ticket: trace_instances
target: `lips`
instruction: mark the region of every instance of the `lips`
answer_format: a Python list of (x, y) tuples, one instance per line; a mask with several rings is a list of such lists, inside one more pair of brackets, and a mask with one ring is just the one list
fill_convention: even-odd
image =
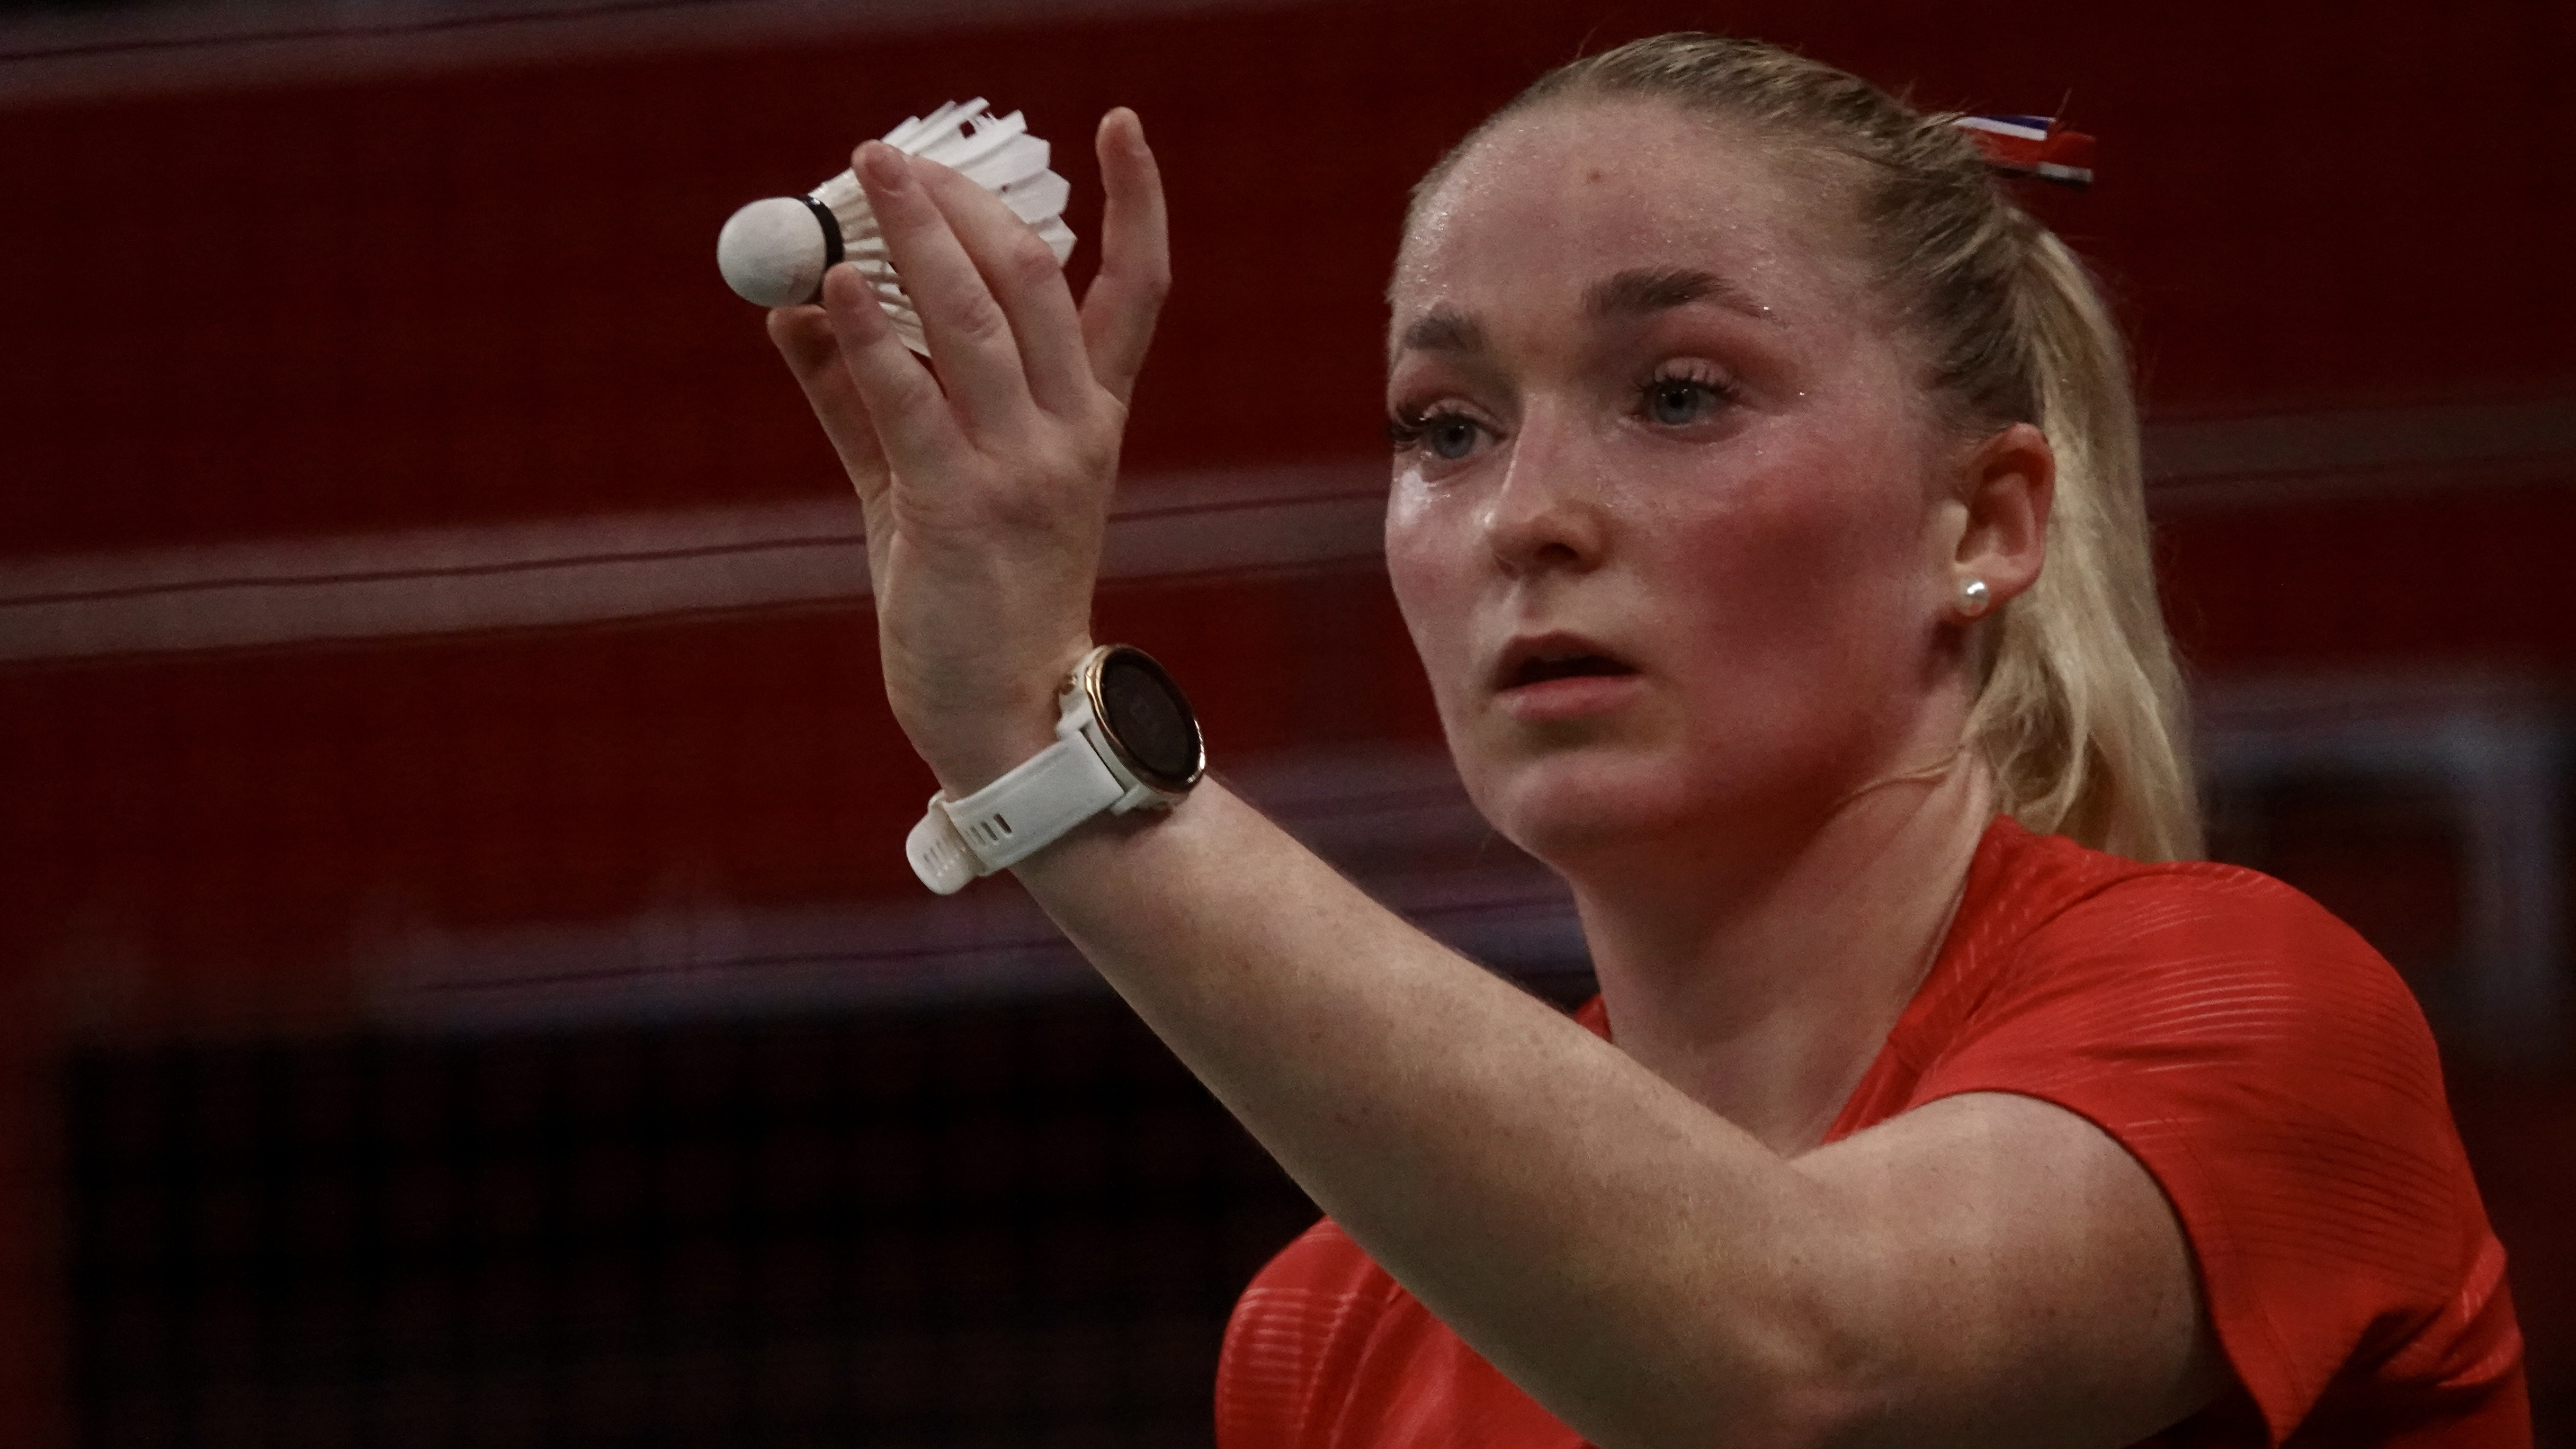
[(1629, 676), (1637, 673), (1635, 667), (1594, 643), (1579, 636), (1556, 634), (1512, 641), (1500, 657), (1494, 677), (1494, 688), (1506, 692), (1566, 679)]

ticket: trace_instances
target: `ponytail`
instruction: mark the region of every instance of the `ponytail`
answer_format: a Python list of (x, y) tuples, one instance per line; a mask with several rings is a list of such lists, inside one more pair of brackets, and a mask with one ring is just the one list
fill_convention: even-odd
[(2060, 834), (2139, 861), (2190, 858), (2201, 852), (2197, 803), (2185, 741), (2184, 693), (2158, 605), (2148, 543), (2137, 420), (2118, 332), (2081, 262), (2052, 232), (2033, 227), (2019, 288), (2021, 331), (2030, 339), (2039, 425), (2055, 453), (2057, 485), (2046, 538), (2047, 563), (2034, 586), (2001, 610), (1984, 681), (1965, 734), (1993, 769), (2004, 808), (2032, 830)]

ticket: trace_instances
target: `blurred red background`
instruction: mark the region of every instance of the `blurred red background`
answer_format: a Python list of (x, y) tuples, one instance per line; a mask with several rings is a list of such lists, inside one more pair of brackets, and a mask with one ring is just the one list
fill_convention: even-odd
[[(2526, 911), (2519, 977), (2477, 959), (2479, 856), (2433, 774), (2297, 755), (2220, 803), (2220, 841), (2348, 913), (2425, 986), (2453, 1059), (2456, 1107), (2510, 1251), (2548, 1436), (2576, 1415), (2576, 1092), (2564, 1066), (2564, 707), (2576, 657), (2566, 558), (2576, 535), (2576, 138), (2563, 105), (2576, 13), (2554, 2), (2142, 7), (1467, 4), (1406, 1), (900, 15), (718, 5), (425, 26), (397, 10), (340, 12), (301, 41), (166, 10), (144, 21), (25, 24), (0, 69), (7, 468), (0, 500), (0, 930), (12, 1069), (0, 1124), (1, 1438), (63, 1443), (73, 1419), (69, 1244), (81, 1233), (62, 1064), (160, 1061), (177, 1045), (521, 1037), (433, 1010), (383, 962), (571, 929), (604, 939), (680, 908), (773, 919), (911, 900), (896, 845), (929, 788), (878, 699), (861, 580), (791, 590), (719, 580), (660, 595), (637, 572), (571, 603), (565, 557), (675, 560), (709, 527), (756, 572), (788, 536), (848, 540), (856, 511), (758, 322), (715, 278), (713, 233), (742, 200), (812, 187), (862, 138), (951, 97), (988, 95), (1055, 141), (1091, 266), (1089, 125), (1111, 104), (1143, 113), (1172, 195), (1177, 280), (1126, 450), (1133, 508), (1177, 498), (1195, 530), (1104, 587), (1100, 632), (1151, 647), (1191, 686), (1220, 764), (1421, 757), (1438, 736), (1377, 564), (1348, 526), (1376, 471), (1381, 289), (1405, 189), (1447, 144), (1549, 63), (1662, 28), (1721, 28), (1787, 42), (1941, 108), (2063, 112), (2102, 140), (2098, 188), (2033, 200), (2101, 268), (2131, 329), (2147, 405), (2165, 601), (2216, 728), (2276, 745), (2348, 715), (2504, 729), (2535, 810), (2551, 926)], [(650, 1017), (615, 961), (529, 1032)], [(852, 1002), (730, 1000), (716, 972), (713, 1015), (850, 1011)]]

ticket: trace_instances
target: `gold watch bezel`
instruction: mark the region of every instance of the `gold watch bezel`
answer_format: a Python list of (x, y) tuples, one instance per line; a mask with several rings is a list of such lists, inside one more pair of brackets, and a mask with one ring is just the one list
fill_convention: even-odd
[[(1132, 645), (1111, 644), (1094, 647), (1083, 659), (1074, 672), (1074, 684), (1082, 691), (1102, 740), (1108, 744), (1123, 768), (1137, 781), (1160, 794), (1174, 798), (1184, 795), (1204, 777), (1206, 762), (1204, 735), (1195, 710), (1169, 671), (1145, 651)], [(1176, 779), (1142, 763), (1119, 735), (1101, 692), (1101, 681), (1108, 661), (1125, 655), (1140, 663), (1170, 691), (1190, 725), (1193, 761), (1186, 776)]]

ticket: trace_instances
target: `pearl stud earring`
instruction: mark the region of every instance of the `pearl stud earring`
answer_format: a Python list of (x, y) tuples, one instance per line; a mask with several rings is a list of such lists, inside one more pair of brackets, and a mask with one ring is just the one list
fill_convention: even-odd
[(1986, 582), (1979, 578), (1971, 577), (1962, 581), (1959, 589), (1961, 614), (1968, 619), (1978, 619), (1986, 612), (1990, 604), (1991, 592)]

